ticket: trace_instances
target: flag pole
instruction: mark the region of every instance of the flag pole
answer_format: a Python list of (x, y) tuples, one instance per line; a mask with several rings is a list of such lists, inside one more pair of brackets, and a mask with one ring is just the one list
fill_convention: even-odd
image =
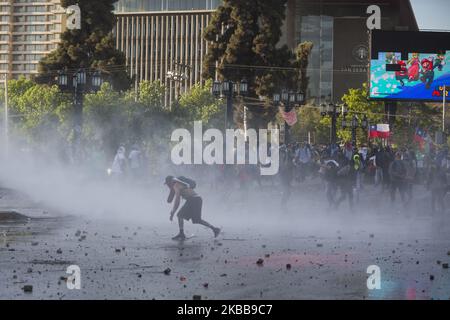
[(442, 131), (444, 134), (445, 130), (445, 110), (446, 98), (447, 92), (446, 85), (444, 85), (443, 96), (443, 101), (442, 118)]
[(9, 144), (9, 121), (8, 98), (8, 78), (6, 74), (4, 76), (4, 127), (4, 146), (5, 156), (9, 155), (8, 154)]

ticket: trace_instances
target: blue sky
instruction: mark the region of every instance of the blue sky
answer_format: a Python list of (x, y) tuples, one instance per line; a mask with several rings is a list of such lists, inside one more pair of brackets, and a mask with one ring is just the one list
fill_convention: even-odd
[(450, 30), (450, 0), (410, 0), (420, 29), (429, 29)]

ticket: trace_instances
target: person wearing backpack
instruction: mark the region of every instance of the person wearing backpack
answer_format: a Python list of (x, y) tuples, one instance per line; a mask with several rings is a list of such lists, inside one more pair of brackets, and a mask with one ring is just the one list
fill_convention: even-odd
[(395, 201), (397, 189), (399, 191), (401, 198), (402, 202), (405, 203), (405, 180), (407, 172), (405, 165), (401, 158), (401, 153), (397, 152), (395, 155), (395, 160), (390, 164), (389, 169), (390, 184), (391, 188), (390, 190), (391, 202)]
[(181, 176), (179, 177), (167, 176), (165, 180), (165, 184), (169, 188), (170, 192), (167, 202), (170, 203), (175, 199), (174, 206), (170, 213), (170, 221), (172, 221), (174, 216), (178, 209), (180, 204), (180, 198), (186, 199), (183, 207), (179, 210), (177, 215), (179, 227), (179, 234), (171, 239), (175, 240), (185, 240), (186, 238), (184, 231), (184, 220), (191, 220), (193, 224), (199, 224), (209, 228), (213, 231), (215, 237), (217, 237), (221, 230), (204, 221), (201, 216), (202, 206), (202, 198), (194, 191), (196, 184), (194, 180)]

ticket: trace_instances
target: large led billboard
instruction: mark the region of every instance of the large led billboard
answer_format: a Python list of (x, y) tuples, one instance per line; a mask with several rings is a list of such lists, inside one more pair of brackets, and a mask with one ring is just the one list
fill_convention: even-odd
[(436, 32), (397, 32), (373, 31), (371, 37), (371, 53), (369, 73), (370, 99), (419, 101), (443, 101), (443, 85), (450, 86), (450, 33)]

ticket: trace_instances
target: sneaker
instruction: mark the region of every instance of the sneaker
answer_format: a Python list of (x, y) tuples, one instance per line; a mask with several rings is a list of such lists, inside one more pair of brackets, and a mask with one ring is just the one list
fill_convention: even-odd
[(183, 234), (185, 233), (179, 233), (178, 235), (172, 238), (172, 240), (178, 241), (183, 240), (187, 239), (185, 238), (187, 237)]
[(215, 228), (213, 229), (214, 235), (214, 236), (216, 239), (219, 234), (220, 234), (221, 230), (220, 228)]

